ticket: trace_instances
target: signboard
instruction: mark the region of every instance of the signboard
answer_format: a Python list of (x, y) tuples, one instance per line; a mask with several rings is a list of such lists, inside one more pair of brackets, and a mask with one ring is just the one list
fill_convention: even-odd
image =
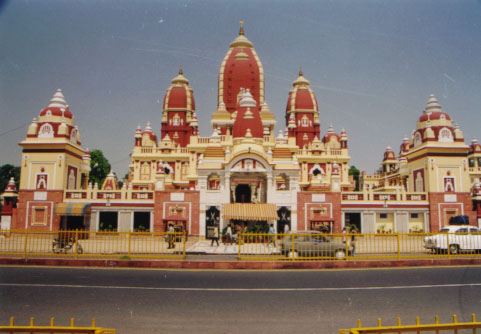
[(171, 201), (184, 201), (184, 193), (171, 193)]

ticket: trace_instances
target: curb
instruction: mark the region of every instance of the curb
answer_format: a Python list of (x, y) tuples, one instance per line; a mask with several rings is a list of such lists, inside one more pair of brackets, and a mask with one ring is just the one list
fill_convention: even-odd
[(378, 261), (298, 261), (294, 262), (286, 261), (212, 261), (164, 260), (155, 261), (149, 260), (109, 260), (87, 259), (60, 259), (38, 258), (27, 259), (15, 258), (0, 258), (0, 265), (48, 266), (71, 267), (94, 267), (117, 268), (146, 268), (169, 269), (186, 269), (237, 270), (288, 270), (297, 269), (301, 270), (316, 269), (349, 269), (403, 267), (440, 266), (460, 266), (481, 265), (481, 259), (442, 259), (420, 260)]

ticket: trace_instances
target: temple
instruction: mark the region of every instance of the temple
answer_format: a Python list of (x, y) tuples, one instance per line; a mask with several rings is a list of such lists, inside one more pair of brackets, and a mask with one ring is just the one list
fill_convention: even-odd
[[(401, 142), (398, 155), (390, 146), (386, 150), (379, 171), (372, 176), (362, 172), (357, 184), (350, 174), (348, 135), (344, 128), (337, 132), (331, 125), (323, 135), (320, 130), (322, 121), (328, 124), (319, 108), (316, 96), (302, 70), (295, 76), (288, 94), (283, 124), (276, 129), (276, 120), (267, 103), (264, 70), (253, 44), (246, 36), (242, 24), (239, 34), (231, 43), (221, 63), (218, 78), (217, 110), (196, 112), (193, 88), (181, 68), (166, 90), (158, 120), (154, 120), (161, 130), (157, 135), (150, 123), (135, 130), (128, 177), (120, 188), (115, 174), (110, 173), (102, 184), (88, 183), (91, 162), (89, 151), (83, 147), (79, 131), (62, 90), (57, 90), (48, 104), (32, 122), (24, 140), (18, 144), (22, 147), (20, 187), (17, 191), (11, 181), (3, 194), (2, 229), (30, 229), (37, 230), (82, 229), (94, 231), (165, 231), (171, 223), (188, 234), (208, 237), (213, 226), (224, 228), (230, 223), (237, 228), (255, 230), (272, 223), (278, 231), (323, 230), (339, 233), (344, 225), (355, 225), (361, 233), (390, 233), (437, 232), (454, 215), (467, 215), (473, 225), (481, 225), (481, 146), (475, 139), (468, 146), (460, 129), (443, 109), (434, 95), (430, 96), (415, 125), (412, 135)], [(198, 123), (211, 116), (212, 134), (206, 138), (199, 135)]]

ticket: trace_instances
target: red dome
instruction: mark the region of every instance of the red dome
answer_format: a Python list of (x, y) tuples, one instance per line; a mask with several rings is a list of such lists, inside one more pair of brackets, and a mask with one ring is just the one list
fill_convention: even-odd
[(305, 78), (303, 76), (302, 70), (301, 70), (297, 79), (293, 83), (293, 87), (289, 93), (286, 109), (287, 113), (288, 112), (296, 110), (301, 110), (318, 111), (318, 106), (316, 98), (310, 86), (310, 82)]
[(173, 77), (172, 83), (169, 88), (168, 88), (164, 97), (164, 110), (169, 109), (180, 109), (195, 110), (195, 105), (193, 93), (192, 89), (189, 86), (189, 82), (187, 78), (183, 76), (183, 72), (181, 67), (178, 74), (174, 79)]
[(424, 122), (430, 120), (430, 121), (439, 120), (446, 120), (451, 121), (451, 117), (446, 113), (441, 111), (436, 111), (438, 112), (426, 112), (422, 114), (419, 118), (420, 123), (421, 122)]
[(295, 109), (307, 109), (311, 110), (314, 109), (314, 105), (310, 92), (306, 89), (298, 89), (297, 92), (295, 100)]
[(46, 107), (41, 111), (40, 116), (47, 116), (48, 111), (50, 111), (51, 115), (54, 116), (58, 116), (67, 118), (72, 119), (72, 115), (73, 116), (69, 109), (66, 109), (57, 107)]
[(168, 103), (166, 107), (167, 108), (186, 108), (187, 106), (187, 97), (188, 91), (187, 93), (186, 87), (174, 87), (169, 91), (168, 96)]

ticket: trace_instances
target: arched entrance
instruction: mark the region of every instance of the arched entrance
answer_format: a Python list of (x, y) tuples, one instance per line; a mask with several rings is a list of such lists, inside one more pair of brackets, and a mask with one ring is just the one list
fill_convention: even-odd
[(239, 184), (236, 186), (235, 193), (235, 202), (238, 203), (251, 203), (251, 187), (247, 184)]

